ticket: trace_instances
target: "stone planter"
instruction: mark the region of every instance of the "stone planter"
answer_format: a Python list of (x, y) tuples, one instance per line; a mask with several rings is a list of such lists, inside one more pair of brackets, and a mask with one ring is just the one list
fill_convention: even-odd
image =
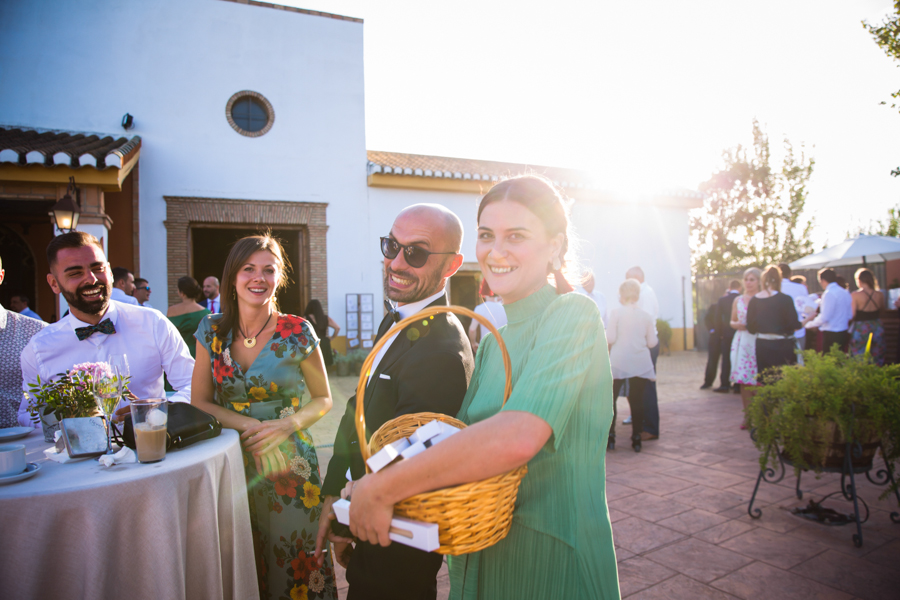
[(351, 367), (350, 363), (345, 362), (341, 361), (342, 362), (336, 362), (336, 370), (338, 376), (351, 376)]

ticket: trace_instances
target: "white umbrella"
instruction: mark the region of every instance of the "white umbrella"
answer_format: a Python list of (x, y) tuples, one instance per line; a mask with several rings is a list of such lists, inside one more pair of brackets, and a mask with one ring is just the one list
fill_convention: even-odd
[(891, 260), (900, 259), (900, 238), (871, 235), (861, 235), (855, 238), (848, 239), (841, 243), (818, 252), (807, 256), (790, 263), (791, 269), (817, 269), (821, 268), (885, 262)]

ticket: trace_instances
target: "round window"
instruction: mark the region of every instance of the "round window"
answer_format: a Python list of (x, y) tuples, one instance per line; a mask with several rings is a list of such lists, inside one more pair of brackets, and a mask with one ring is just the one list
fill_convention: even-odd
[(274, 111), (270, 102), (259, 93), (245, 90), (234, 94), (229, 100), (226, 106), (226, 117), (233, 129), (242, 135), (249, 137), (257, 137), (265, 134), (271, 128), (274, 121)]

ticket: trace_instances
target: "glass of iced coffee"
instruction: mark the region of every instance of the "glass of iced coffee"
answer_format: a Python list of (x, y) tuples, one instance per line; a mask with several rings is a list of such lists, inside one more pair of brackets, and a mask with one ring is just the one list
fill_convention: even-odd
[(131, 402), (131, 414), (138, 461), (142, 463), (153, 463), (161, 461), (165, 458), (167, 434), (167, 412), (168, 406), (165, 399), (144, 399)]

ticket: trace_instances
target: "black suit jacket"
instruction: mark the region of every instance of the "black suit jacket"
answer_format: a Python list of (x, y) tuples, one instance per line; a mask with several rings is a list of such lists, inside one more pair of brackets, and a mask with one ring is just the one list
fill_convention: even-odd
[(717, 300), (717, 314), (716, 333), (723, 339), (730, 339), (735, 335), (735, 330), (730, 326), (733, 304), (739, 294), (737, 293), (727, 293)]
[[(367, 441), (376, 430), (387, 421), (401, 415), (420, 412), (436, 412), (455, 416), (461, 407), (474, 366), (471, 348), (463, 327), (455, 314), (440, 314), (426, 320), (428, 324), (417, 322), (404, 328), (397, 336), (373, 373), (366, 389), (364, 403)], [(435, 577), (443, 560), (440, 554), (426, 553), (395, 542), (386, 548), (360, 542), (356, 545), (347, 573), (351, 596), (362, 598), (433, 598), (436, 591)], [(346, 483), (345, 473), (349, 467), (354, 481), (366, 474), (355, 426), (356, 396), (349, 400), (335, 439), (333, 457), (329, 463), (322, 491), (324, 495), (339, 496)], [(446, 295), (428, 306), (447, 305)]]

